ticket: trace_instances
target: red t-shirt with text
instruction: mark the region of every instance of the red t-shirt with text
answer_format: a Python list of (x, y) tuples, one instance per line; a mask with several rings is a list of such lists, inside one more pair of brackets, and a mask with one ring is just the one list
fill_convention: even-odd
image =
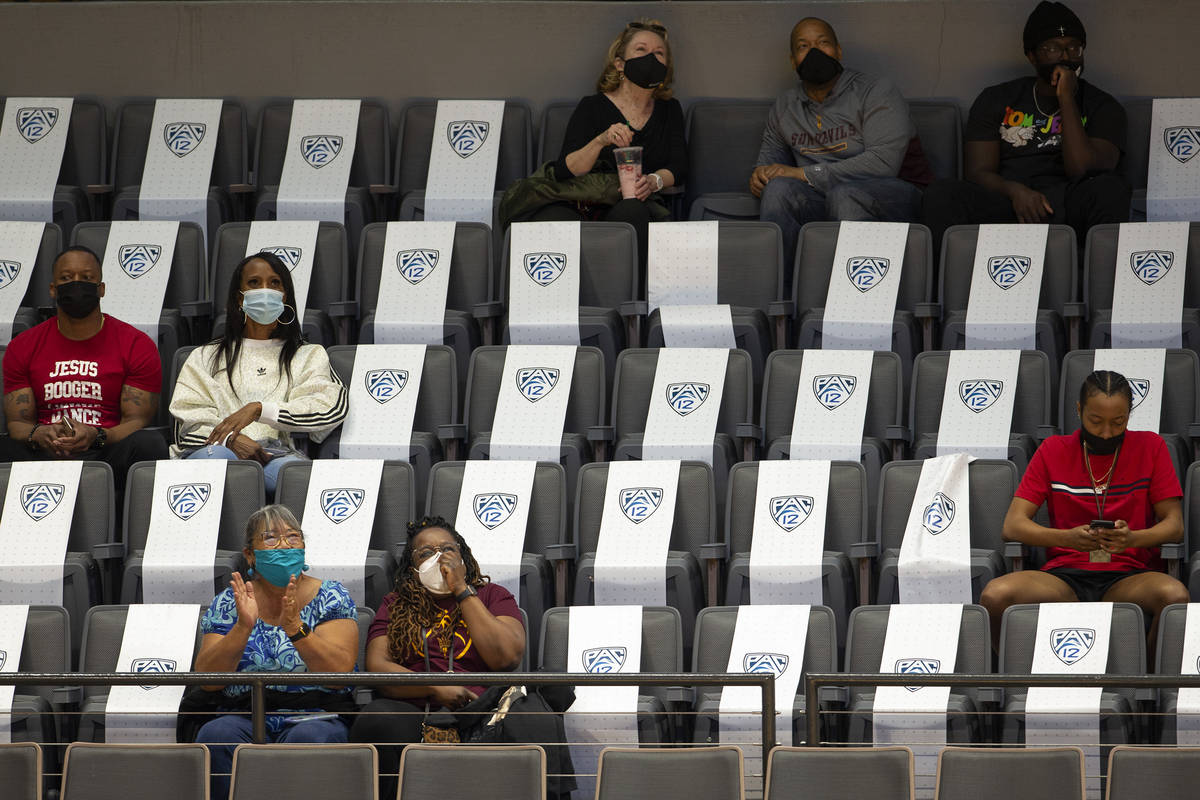
[[(1039, 506), (1046, 502), (1051, 528), (1070, 529), (1097, 519), (1125, 520), (1131, 530), (1144, 530), (1156, 524), (1153, 505), (1165, 499), (1180, 498), (1183, 494), (1165, 442), (1158, 434), (1147, 431), (1126, 431), (1102, 509), (1103, 515), (1098, 515), (1097, 502), (1102, 499), (1094, 490), (1085, 462), (1079, 433), (1050, 437), (1038, 448), (1023, 477), (1015, 495)], [(1048, 560), (1043, 569), (1066, 567), (1099, 571), (1129, 571), (1141, 569), (1164, 569), (1158, 548), (1132, 548), (1112, 554), (1111, 563), (1091, 562), (1088, 553), (1067, 548), (1049, 547), (1047, 551)], [(1090, 454), (1092, 473), (1099, 482), (1108, 472), (1115, 456)]]
[(161, 390), (162, 378), (160, 356), (155, 345), (147, 335), (130, 325), (104, 314), (104, 324), (97, 334), (87, 340), (77, 341), (62, 336), (55, 317), (22, 333), (12, 340), (4, 354), (3, 363), (4, 394), (27, 388), (33, 388), (37, 424), (57, 423), (65, 414), (88, 425), (109, 428), (121, 423), (120, 399), (123, 384), (158, 395)]

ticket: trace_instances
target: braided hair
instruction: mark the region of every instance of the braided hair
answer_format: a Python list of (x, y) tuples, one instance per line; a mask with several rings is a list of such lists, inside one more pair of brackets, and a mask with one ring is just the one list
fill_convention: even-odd
[(446, 625), (439, 624), (445, 612), (435, 604), (433, 597), (420, 582), (417, 572), (413, 549), (416, 536), (427, 529), (441, 529), (451, 534), (458, 547), (466, 569), (466, 583), (477, 588), (491, 581), (488, 576), (480, 574), (480, 568), (465, 540), (446, 519), (440, 516), (426, 516), (417, 522), (410, 522), (407, 527), (407, 540), (400, 558), (393, 588), (397, 596), (390, 609), (387, 632), (389, 655), (395, 661), (402, 662), (410, 656), (423, 653), (425, 648), (424, 631), (428, 630), (435, 634), (443, 652), (448, 652), (453, 643), (454, 633), (461, 619), (461, 610), (457, 605), (450, 613)]
[(1125, 376), (1114, 371), (1106, 370), (1095, 370), (1085, 378), (1080, 388), (1079, 405), (1081, 412), (1088, 399), (1097, 394), (1103, 394), (1107, 396), (1122, 395), (1127, 399), (1132, 410), (1133, 398), (1132, 388)]

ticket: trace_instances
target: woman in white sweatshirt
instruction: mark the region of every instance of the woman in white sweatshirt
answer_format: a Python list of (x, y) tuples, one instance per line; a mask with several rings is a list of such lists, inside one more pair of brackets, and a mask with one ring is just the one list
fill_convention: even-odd
[(301, 431), (318, 442), (341, 423), (347, 412), (347, 390), (331, 368), (324, 347), (304, 342), (295, 310), (293, 284), (289, 271), (276, 255), (264, 252), (245, 258), (233, 272), (226, 305), (227, 316), (224, 336), (191, 352), (175, 385), (169, 410), (176, 419), (176, 444), (172, 449), (173, 457), (257, 460), (264, 465), (266, 492), (273, 494), (281, 465), (305, 457), (294, 448), (290, 434)]

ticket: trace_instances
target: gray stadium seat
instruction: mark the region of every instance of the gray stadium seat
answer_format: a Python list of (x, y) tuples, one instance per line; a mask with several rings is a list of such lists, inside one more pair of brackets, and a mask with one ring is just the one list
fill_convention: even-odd
[(1200, 774), (1200, 748), (1191, 747), (1162, 749), (1139, 747), (1119, 746), (1113, 748), (1110, 754), (1107, 771), (1109, 778), (1107, 800), (1135, 800), (1146, 797), (1183, 797), (1195, 790), (1197, 778)]
[[(1186, 563), (1183, 569), (1184, 574), (1181, 579), (1188, 585), (1190, 595), (1194, 598), (1200, 597), (1200, 551), (1200, 511), (1200, 463), (1194, 463), (1189, 467), (1182, 485), (1184, 490), (1184, 526), (1185, 530), (1183, 550), (1186, 554)], [(1179, 550), (1178, 546), (1164, 545), (1164, 555), (1168, 555)]]
[(687, 136), (691, 165), (685, 196), (690, 219), (748, 220), (758, 218), (758, 199), (748, 192), (749, 177), (756, 163), (768, 114), (773, 105), (773, 100), (731, 100), (698, 101), (690, 105), (687, 114)]
[[(1160, 612), (1155, 660), (1155, 675), (1181, 675), (1184, 670), (1183, 658), (1185, 645), (1185, 633), (1188, 604), (1172, 604)], [(1158, 691), (1159, 698), (1157, 706), (1159, 713), (1152, 720), (1154, 742), (1166, 745), (1177, 745), (1176, 717), (1178, 706), (1178, 688), (1163, 688)]]
[(56, 302), (48, 295), (52, 277), (52, 267), (55, 257), (65, 248), (61, 229), (55, 224), (47, 223), (44, 227), (41, 241), (35, 261), (32, 265), (22, 265), (22, 269), (27, 268), (32, 270), (26, 292), (12, 322), (13, 326), (11, 333), (13, 337), (38, 324), (42, 318), (42, 308), (52, 313)]
[(166, 797), (176, 800), (209, 800), (209, 756), (207, 748), (201, 744), (116, 745), (75, 742), (68, 747), (64, 772), (61, 800), (149, 800)]
[[(811, 607), (805, 644), (804, 663), (798, 691), (792, 703), (792, 737), (800, 743), (806, 735), (804, 677), (808, 672), (837, 672), (838, 652), (835, 614), (829, 607), (815, 605)], [(698, 673), (721, 673), (727, 670), (738, 614), (738, 606), (711, 606), (701, 610), (697, 616), (692, 670)], [(715, 686), (700, 686), (696, 689), (694, 742), (717, 744), (720, 740), (720, 723), (718, 714), (722, 688)], [(777, 739), (785, 739), (785, 732), (776, 728)], [(786, 705), (777, 698), (777, 705)]]
[(577, 104), (576, 101), (551, 102), (544, 106), (539, 132), (536, 155), (534, 161), (534, 168), (539, 167), (547, 162), (556, 160), (561, 153), (562, 145), (570, 118)]
[(0, 785), (5, 786), (7, 800), (41, 800), (42, 794), (41, 788), (43, 755), (40, 746), (31, 742), (0, 744)]
[[(1042, 351), (1022, 351), (1018, 368), (1015, 397), (1007, 457), (1014, 462), (1022, 473), (1041, 440), (1052, 432), (1050, 425), (1054, 407), (1054, 388), (1050, 381), (1050, 366), (1048, 357)], [(917, 355), (914, 365), (909, 427), (913, 434), (913, 455), (917, 460), (937, 455), (937, 433), (940, 426), (945, 386), (950, 357), (949, 351), (927, 351)]]
[(269, 745), (241, 744), (234, 750), (230, 800), (260, 800), (265, 797), (298, 796), (360, 798), (375, 798), (378, 753), (372, 744), (307, 744)]
[(59, 226), (65, 237), (70, 237), (76, 224), (101, 217), (102, 195), (112, 187), (106, 186), (106, 163), (108, 156), (106, 110), (100, 103), (76, 98), (73, 102), (69, 126), (59, 174), (52, 201), (53, 223)]
[[(822, 568), (822, 585), (823, 603), (831, 609), (837, 622), (837, 642), (839, 646), (845, 642), (846, 626), (850, 611), (856, 604), (856, 589), (855, 571), (849, 558), (852, 547), (866, 538), (868, 529), (868, 502), (866, 470), (859, 462), (831, 461), (828, 502), (826, 507), (825, 550)], [(725, 527), (729, 557), (724, 603), (731, 605), (750, 604), (750, 562), (759, 462), (742, 462), (731, 468)]]
[[(17, 671), (37, 673), (59, 673), (71, 671), (70, 621), (66, 609), (60, 606), (32, 605), (27, 612), (25, 632)], [(57, 748), (50, 746), (62, 741), (54, 715), (56, 687), (31, 685), (17, 685), (11, 706), (10, 741), (17, 743), (39, 743), (46, 746), (46, 761), (56, 771), (61, 762)], [(15, 754), (0, 748), (0, 786), (7, 785), (2, 775), (5, 760)], [(26, 750), (24, 756), (20, 756), (22, 763), (29, 756), (30, 750)], [(38, 762), (42, 761), (42, 753), (38, 752)]]
[(873, 798), (877, 800), (912, 800), (914, 789), (913, 751), (906, 747), (857, 748), (853, 747), (776, 747), (770, 754), (767, 770), (765, 800), (786, 800), (799, 796), (809, 800), (842, 800), (846, 798)]
[(939, 755), (936, 791), (939, 800), (1005, 800), (1018, 797), (1027, 800), (1084, 800), (1084, 753), (1077, 747), (1015, 749), (948, 747)]
[[(319, 223), (309, 288), (302, 324), (303, 335), (311, 343), (329, 346), (339, 342), (330, 314), (331, 306), (348, 296), (350, 276), (347, 235), (345, 228), (339, 223), (324, 221)], [(224, 334), (227, 297), (234, 270), (245, 257), (251, 226), (250, 222), (235, 222), (221, 225), (215, 236), (209, 292), (212, 306), (212, 337), (220, 337)]]
[[(151, 130), (155, 108), (155, 101), (135, 101), (124, 104), (118, 111), (114, 128), (111, 176), (114, 194), (111, 218), (115, 220), (135, 220), (140, 218), (139, 205), (140, 186), (147, 153), (151, 142), (158, 141), (158, 134)], [(217, 136), (210, 187), (207, 198), (208, 249), (215, 245), (217, 227), (233, 218), (231, 188), (246, 184), (248, 179), (247, 126), (245, 111), (239, 102), (225, 100), (222, 106), (218, 130), (211, 132)]]
[(397, 800), (425, 800), (433, 796), (462, 797), (469, 796), (478, 792), (480, 776), (486, 776), (488, 794), (500, 798), (521, 798), (525, 800), (546, 800), (546, 753), (540, 745), (523, 745), (455, 747), (414, 744), (405, 747), (401, 757)]
[(909, 99), (908, 103), (910, 114), (923, 150), (934, 176), (939, 179), (952, 179), (961, 177), (962, 147), (962, 129), (958, 101), (953, 99), (941, 100), (932, 99), (916, 100)]
[[(261, 464), (254, 461), (238, 460), (227, 462), (223, 501), (213, 571), (214, 595), (226, 587), (242, 556), (246, 519), (266, 503)], [(123, 526), (126, 555), (120, 602), (127, 604), (142, 602), (142, 558), (149, 532), (156, 462), (146, 461), (134, 464), (128, 472)]]
[(1131, 204), (1131, 221), (1146, 221), (1146, 201), (1148, 181), (1150, 139), (1152, 120), (1153, 98), (1133, 98), (1123, 101), (1127, 122), (1125, 146), (1122, 153), (1120, 168), (1122, 173), (1133, 189)]
[(745, 796), (741, 749), (733, 746), (683, 749), (652, 748), (638, 749), (606, 748), (601, 752), (597, 779), (596, 800), (741, 800)]
[[(989, 580), (1007, 571), (1003, 559), (1002, 522), (1018, 484), (1017, 467), (1010, 461), (978, 459), (969, 465), (969, 505), (971, 524), (971, 582), (973, 602), (978, 602), (980, 593)], [(898, 560), (908, 518), (924, 461), (898, 461), (883, 465), (878, 520), (878, 542), (881, 555), (877, 572), (879, 581), (876, 602), (882, 604), (899, 602)]]

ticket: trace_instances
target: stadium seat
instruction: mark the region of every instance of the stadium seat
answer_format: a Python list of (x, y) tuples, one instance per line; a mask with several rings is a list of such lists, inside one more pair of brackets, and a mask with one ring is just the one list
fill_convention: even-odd
[[(1200, 463), (1194, 463), (1188, 469), (1183, 483), (1184, 493), (1184, 521), (1185, 533), (1183, 545), (1186, 555), (1186, 564), (1183, 570), (1184, 574), (1181, 578), (1188, 587), (1190, 595), (1194, 598), (1200, 598), (1200, 543)], [(1168, 547), (1167, 554), (1178, 551), (1178, 547)]]
[[(794, 741), (802, 742), (806, 734), (804, 675), (810, 672), (837, 672), (838, 650), (835, 613), (826, 606), (813, 605), (811, 609), (805, 642), (804, 663), (798, 691), (792, 702), (792, 736)], [(727, 670), (738, 614), (738, 606), (712, 606), (701, 610), (697, 616), (692, 671), (705, 674), (723, 673)], [(701, 686), (696, 688), (694, 743), (720, 743), (720, 719), (718, 714), (721, 696), (721, 687)], [(777, 728), (776, 736), (786, 741), (785, 733)], [(777, 707), (785, 704), (777, 698)]]
[(65, 237), (70, 237), (76, 224), (94, 219), (103, 219), (103, 196), (111, 187), (107, 185), (107, 162), (108, 155), (106, 110), (100, 103), (75, 99), (72, 105), (71, 117), (59, 175), (53, 198), (53, 222), (59, 226)]
[(953, 179), (961, 177), (962, 149), (962, 128), (958, 101), (953, 99), (941, 100), (933, 99), (909, 100), (907, 104), (924, 154), (936, 179)]
[[(9, 665), (11, 671), (37, 673), (59, 673), (71, 671), (70, 622), (66, 609), (60, 606), (33, 605), (28, 608), (19, 664)], [(16, 686), (11, 705), (10, 742), (47, 745), (36, 755), (40, 766), (44, 753), (47, 764), (57, 771), (61, 761), (56, 743), (63, 741), (54, 713), (57, 704), (56, 687), (31, 685)], [(0, 786), (8, 786), (3, 776), (8, 758), (18, 758), (23, 764), (31, 756), (32, 748), (13, 751), (0, 748)], [(15, 752), (25, 752), (21, 757)]]
[(691, 166), (684, 200), (691, 220), (752, 220), (758, 218), (758, 199), (748, 192), (749, 177), (756, 163), (768, 114), (773, 105), (773, 100), (700, 100), (690, 105), (687, 114), (687, 136)]
[(5, 786), (7, 800), (42, 800), (42, 786), (43, 753), (40, 745), (30, 742), (0, 744), (0, 785)]
[(545, 800), (546, 768), (546, 753), (540, 745), (523, 745), (454, 747), (415, 744), (404, 747), (400, 763), (398, 800), (426, 800), (432, 796), (465, 797), (478, 793), (480, 777), (486, 776), (488, 794), (501, 798), (523, 798), (527, 800)]
[[(824, 605), (830, 608), (837, 624), (837, 642), (840, 647), (845, 641), (846, 627), (850, 611), (856, 604), (855, 572), (848, 556), (855, 545), (867, 538), (869, 498), (865, 468), (860, 463), (837, 461), (830, 463), (829, 489), (824, 536), (825, 550), (822, 566), (822, 592)], [(725, 527), (729, 554), (728, 573), (724, 602), (731, 606), (751, 603), (750, 564), (759, 466), (758, 462), (742, 462), (731, 468)]]
[[(988, 581), (1007, 571), (1002, 556), (1004, 546), (1002, 535), (1003, 519), (1018, 484), (1018, 470), (1011, 461), (976, 459), (969, 466), (969, 507), (971, 523), (971, 579), (972, 601), (977, 603), (981, 591)], [(896, 461), (883, 465), (878, 518), (878, 544), (880, 551), (876, 603), (887, 604), (899, 602), (898, 562), (909, 514), (921, 473), (923, 461)]]
[(1123, 101), (1127, 120), (1126, 139), (1119, 168), (1133, 190), (1131, 204), (1131, 221), (1138, 222), (1146, 220), (1146, 202), (1148, 179), (1150, 142), (1153, 111), (1153, 98), (1133, 98)]
[[(1186, 639), (1187, 615), (1189, 608), (1187, 604), (1172, 604), (1160, 612), (1157, 639), (1157, 649), (1154, 661), (1156, 675), (1182, 675), (1186, 670), (1183, 662)], [(1178, 744), (1176, 719), (1179, 689), (1171, 687), (1158, 690), (1157, 714), (1152, 718), (1153, 740), (1157, 743), (1167, 745)], [(1190, 673), (1192, 664), (1188, 663), (1186, 671)]]
[(52, 266), (56, 256), (65, 248), (61, 229), (57, 225), (48, 223), (44, 227), (41, 241), (34, 264), (30, 265), (32, 271), (25, 294), (13, 320), (10, 339), (39, 323), (45, 314), (54, 313), (55, 303), (49, 294), (48, 288), (52, 281)]
[(153, 797), (168, 797), (174, 800), (209, 800), (209, 750), (202, 744), (117, 745), (76, 742), (68, 746), (63, 777), (61, 800), (147, 800)]
[[(140, 189), (147, 151), (156, 134), (151, 130), (155, 111), (155, 101), (137, 101), (127, 103), (118, 110), (113, 137), (111, 182), (115, 188), (111, 216), (113, 220), (135, 220), (140, 218), (139, 205)], [(215, 246), (217, 228), (235, 217), (231, 195), (246, 185), (248, 180), (247, 123), (244, 109), (240, 103), (226, 100), (222, 105), (214, 155), (211, 183), (207, 199), (208, 250)]]
[(870, 797), (876, 800), (912, 800), (914, 789), (913, 751), (906, 747), (815, 747), (777, 747), (771, 751), (767, 767), (765, 800), (784, 800), (802, 795), (807, 800), (839, 800)]
[[(226, 587), (242, 556), (246, 519), (266, 503), (261, 464), (255, 461), (238, 460), (227, 463), (221, 514), (213, 572), (214, 595)], [(120, 600), (124, 604), (140, 603), (142, 599), (142, 556), (148, 539), (154, 493), (155, 461), (135, 463), (128, 472), (123, 526), (126, 555)]]
[[(342, 342), (334, 328), (330, 312), (333, 305), (349, 295), (350, 272), (346, 229), (339, 223), (322, 221), (319, 225), (313, 257), (312, 270), (302, 323), (302, 332), (308, 342), (328, 346)], [(248, 221), (223, 224), (215, 236), (209, 292), (212, 308), (212, 337), (221, 337), (224, 333), (229, 288), (236, 266), (246, 257), (251, 225)]]
[(726, 746), (720, 747), (681, 749), (653, 748), (634, 749), (606, 748), (601, 752), (597, 779), (596, 800), (741, 800), (745, 797), (741, 748)]
[(260, 800), (265, 797), (280, 796), (297, 796), (367, 798), (375, 797), (378, 756), (374, 746), (369, 744), (241, 744), (234, 750), (230, 800)]
[(1197, 776), (1200, 775), (1200, 748), (1191, 747), (1166, 749), (1124, 746), (1117, 746), (1110, 753), (1107, 773), (1109, 778), (1107, 800), (1135, 800), (1146, 797), (1183, 797), (1195, 790)]
[(1009, 800), (1014, 797), (1029, 800), (1084, 800), (1084, 754), (1078, 747), (1012, 749), (948, 747), (939, 755), (936, 795), (940, 800)]

